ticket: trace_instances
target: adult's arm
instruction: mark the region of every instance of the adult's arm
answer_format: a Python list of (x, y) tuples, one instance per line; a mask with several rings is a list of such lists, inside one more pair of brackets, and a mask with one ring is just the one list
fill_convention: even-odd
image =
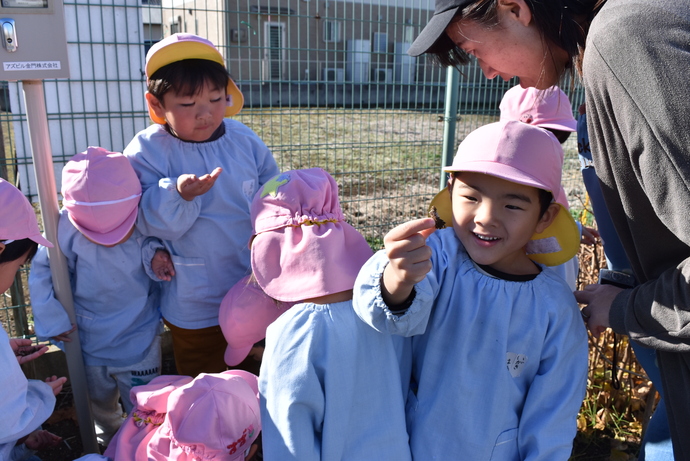
[(609, 1), (593, 23), (589, 33), (584, 62), (584, 81), (586, 89), (588, 122), (593, 157), (608, 209), (637, 279), (643, 283), (637, 288), (620, 292), (611, 305), (609, 320), (613, 329), (651, 347), (673, 351), (690, 351), (690, 129), (690, 88), (687, 83), (687, 70), (690, 66), (690, 6), (687, 1), (663, 0), (656, 2), (621, 1)]

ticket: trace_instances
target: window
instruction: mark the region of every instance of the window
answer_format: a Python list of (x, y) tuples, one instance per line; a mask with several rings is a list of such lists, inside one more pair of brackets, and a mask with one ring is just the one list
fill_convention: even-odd
[(341, 42), (341, 23), (337, 21), (329, 20), (325, 20), (323, 23), (324, 27), (323, 34), (324, 42)]

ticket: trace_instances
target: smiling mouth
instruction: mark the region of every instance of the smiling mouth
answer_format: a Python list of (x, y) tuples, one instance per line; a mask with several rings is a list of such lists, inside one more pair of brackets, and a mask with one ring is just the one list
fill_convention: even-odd
[(487, 241), (488, 242), (500, 240), (500, 238), (481, 235), (476, 233), (474, 233), (475, 237), (483, 241)]

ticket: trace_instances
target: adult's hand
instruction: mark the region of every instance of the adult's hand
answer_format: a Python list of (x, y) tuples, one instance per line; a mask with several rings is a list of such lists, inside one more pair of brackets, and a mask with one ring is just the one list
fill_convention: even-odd
[(598, 338), (603, 331), (610, 326), (609, 319), (609, 312), (614, 299), (623, 289), (610, 285), (593, 284), (585, 286), (583, 290), (574, 292), (577, 302), (586, 305), (581, 309), (582, 315), (589, 329), (594, 337)]

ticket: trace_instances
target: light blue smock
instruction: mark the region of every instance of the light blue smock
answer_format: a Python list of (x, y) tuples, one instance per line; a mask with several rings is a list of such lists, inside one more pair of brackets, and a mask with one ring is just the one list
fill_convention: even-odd
[(56, 400), (51, 387), (47, 383), (36, 380), (27, 380), (9, 343), (9, 338), (4, 329), (0, 327), (0, 371), (0, 416), (0, 461), (10, 461), (12, 451), (17, 441), (40, 427), (52, 414)]
[[(217, 326), (220, 302), (230, 288), (249, 272), (250, 258), (248, 244), (252, 231), (250, 216), (250, 203), (256, 191), (279, 171), (270, 151), (254, 132), (241, 123), (230, 119), (225, 119), (225, 134), (218, 139), (208, 142), (187, 142), (170, 135), (162, 125), (155, 124), (138, 133), (123, 152), (129, 159), (141, 182), (143, 191), (137, 225), (144, 235), (157, 237), (164, 241), (172, 257), (176, 273), (171, 282), (163, 283), (161, 307), (163, 317), (178, 328), (197, 329)], [(176, 184), (179, 175), (194, 174), (198, 177), (211, 173), (216, 167), (224, 168), (213, 187), (206, 193), (189, 201), (184, 200), (177, 191)]]
[(387, 308), (381, 296), (380, 279), (388, 261), (385, 251), (378, 252), (364, 265), (355, 284), (354, 307), (359, 316), (379, 331), (412, 337), (413, 384), (418, 390), (408, 394), (407, 413), (413, 458), (417, 460), (449, 460), (552, 461), (569, 459), (576, 430), (576, 419), (585, 394), (588, 362), (588, 344), (586, 331), (573, 294), (555, 272), (544, 270), (531, 281), (515, 282), (492, 277), (476, 266), (451, 228), (437, 231), (428, 238), (427, 244), (432, 250), (433, 268), (426, 278), (415, 286), (416, 297), (404, 315), (396, 315)]
[[(152, 280), (145, 270), (142, 254), (150, 240), (142, 236), (136, 229), (128, 240), (113, 247), (107, 247), (93, 243), (77, 230), (69, 219), (66, 209), (61, 209), (58, 227), (58, 243), (66, 258), (74, 303), (74, 308), (85, 365), (121, 367), (137, 363), (145, 358), (157, 335), (162, 332), (159, 308), (159, 282)], [(54, 293), (47, 249), (39, 245), (39, 249), (33, 260), (29, 277), (29, 283), (36, 335), (44, 340), (70, 330), (71, 324), (68, 315)]]
[(266, 345), (259, 376), (261, 403), (263, 453), (265, 461), (322, 461), (387, 460), (403, 461), (411, 459), (405, 421), (404, 402), (410, 370), (409, 339), (379, 334), (361, 321), (353, 311), (351, 301), (324, 305), (304, 303), (293, 306), (267, 328)]

